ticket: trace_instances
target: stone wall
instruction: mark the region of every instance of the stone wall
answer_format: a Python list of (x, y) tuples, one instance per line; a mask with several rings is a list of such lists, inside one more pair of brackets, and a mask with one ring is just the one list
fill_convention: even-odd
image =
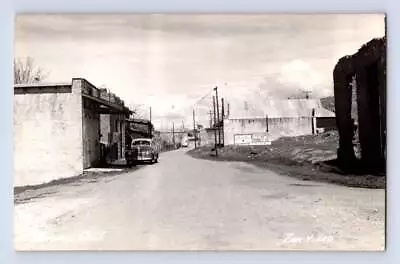
[(361, 159), (364, 164), (372, 167), (376, 165), (380, 166), (385, 162), (386, 156), (386, 37), (378, 39), (374, 39), (365, 44), (354, 54), (350, 56), (345, 56), (340, 59), (336, 65), (333, 73), (334, 83), (336, 118), (340, 138), (338, 152), (338, 159), (343, 164), (355, 164), (351, 160), (355, 161), (356, 158), (353, 147), (354, 129), (353, 119), (357, 125), (356, 136), (361, 150)]

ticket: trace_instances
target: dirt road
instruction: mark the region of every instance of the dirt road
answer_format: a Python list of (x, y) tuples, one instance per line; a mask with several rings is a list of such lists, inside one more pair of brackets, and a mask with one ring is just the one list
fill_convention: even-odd
[(131, 171), (77, 184), (72, 183), (23, 192), (16, 195), (14, 241), (17, 250), (41, 250), (45, 249), (64, 250), (102, 250), (257, 250), (296, 249), (319, 250), (382, 250), (384, 246), (384, 229), (385, 203), (384, 190), (361, 189), (297, 180), (245, 163), (215, 161), (195, 159), (187, 156), (185, 149), (161, 154), (159, 164), (140, 166)]

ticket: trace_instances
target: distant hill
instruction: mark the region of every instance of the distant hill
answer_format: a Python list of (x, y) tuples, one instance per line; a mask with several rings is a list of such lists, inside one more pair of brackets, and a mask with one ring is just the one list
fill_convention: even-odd
[(323, 98), (320, 99), (322, 107), (330, 111), (335, 112), (335, 109), (334, 96), (331, 96)]
[[(333, 112), (335, 112), (335, 109), (334, 96), (330, 96), (330, 97), (321, 98), (321, 106)], [(351, 115), (356, 121), (358, 116), (357, 111), (357, 97), (354, 88), (353, 93), (352, 102)]]

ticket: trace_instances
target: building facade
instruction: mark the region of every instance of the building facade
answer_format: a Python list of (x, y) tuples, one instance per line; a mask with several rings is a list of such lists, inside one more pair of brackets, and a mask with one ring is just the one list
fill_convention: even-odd
[[(34, 185), (49, 182), (53, 180), (80, 175), (84, 169), (99, 165), (102, 161), (101, 142), (102, 137), (100, 119), (102, 115), (119, 116), (129, 115), (130, 111), (124, 106), (124, 102), (114, 95), (107, 93), (107, 97), (101, 95), (99, 90), (83, 78), (74, 78), (71, 83), (55, 84), (40, 84), (14, 85), (14, 186)], [(119, 140), (122, 149), (124, 137), (121, 128)], [(119, 127), (123, 128), (125, 123), (121, 122)]]
[(224, 118), (223, 129), (223, 140), (225, 145), (239, 144), (250, 145), (259, 145), (270, 144), (270, 142), (281, 137), (287, 137), (314, 134), (327, 129), (335, 129), (335, 114), (322, 107), (319, 99), (289, 99), (287, 100), (268, 100), (261, 108), (253, 109), (246, 103), (243, 107), (231, 104), (231, 109), (229, 115)]

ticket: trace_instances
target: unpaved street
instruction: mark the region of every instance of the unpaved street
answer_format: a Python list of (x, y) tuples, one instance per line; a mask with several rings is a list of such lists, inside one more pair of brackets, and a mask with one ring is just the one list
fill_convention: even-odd
[(360, 189), (293, 179), (246, 163), (223, 162), (195, 159), (185, 154), (186, 149), (161, 154), (159, 164), (139, 166), (128, 172), (78, 184), (69, 184), (34, 190), (35, 199), (17, 199), (27, 194), (17, 194), (15, 207), (15, 245), (18, 250), (68, 249), (81, 250), (98, 250), (102, 249), (119, 250), (239, 250), (309, 249), (344, 250), (378, 250), (384, 248), (384, 190)]

